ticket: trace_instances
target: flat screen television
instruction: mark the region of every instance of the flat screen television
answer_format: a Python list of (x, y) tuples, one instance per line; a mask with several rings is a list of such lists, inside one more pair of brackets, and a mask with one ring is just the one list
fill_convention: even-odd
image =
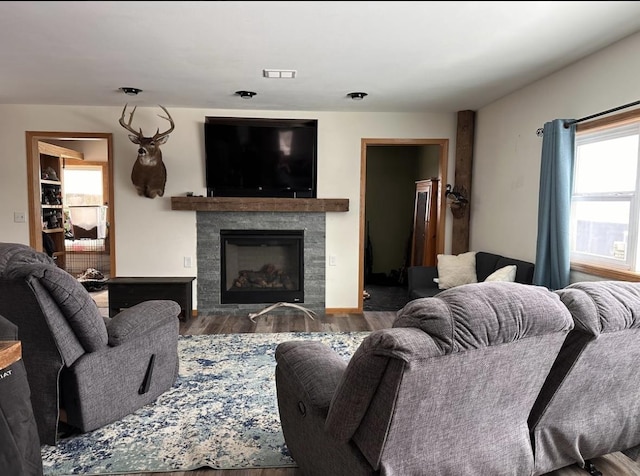
[(317, 168), (317, 119), (273, 119), (251, 118), (213, 117), (206, 116), (204, 126), (207, 195), (211, 197), (271, 197), (316, 198)]

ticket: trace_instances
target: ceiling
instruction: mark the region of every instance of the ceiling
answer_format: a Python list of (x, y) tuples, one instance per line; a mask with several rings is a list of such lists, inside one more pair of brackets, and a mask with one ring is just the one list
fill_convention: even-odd
[[(116, 1), (58, 2), (0, 1), (0, 104), (27, 104), (121, 106), (126, 102), (150, 106), (255, 110), (415, 112), (452, 112), (479, 108), (640, 30), (640, 1), (403, 2), (314, 1), (276, 2), (261, 1), (179, 2)], [(296, 70), (296, 79), (263, 78), (263, 69)], [(134, 99), (118, 90), (123, 86), (143, 89)], [(352, 101), (346, 93), (360, 91), (369, 93), (363, 101)], [(241, 89), (258, 93), (251, 99), (242, 99), (234, 93)]]

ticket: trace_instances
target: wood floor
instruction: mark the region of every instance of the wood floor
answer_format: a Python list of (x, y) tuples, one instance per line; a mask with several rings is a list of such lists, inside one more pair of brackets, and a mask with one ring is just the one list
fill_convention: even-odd
[[(186, 323), (181, 323), (179, 332), (183, 335), (196, 335), (226, 333), (262, 333), (285, 332), (324, 332), (371, 331), (391, 327), (395, 317), (395, 312), (367, 312), (360, 314), (339, 314), (319, 317), (312, 320), (301, 314), (286, 313), (288, 315), (276, 314), (267, 314), (259, 317), (253, 322), (248, 318), (199, 316)], [(295, 468), (277, 468), (242, 470), (214, 470), (207, 467), (191, 471), (151, 473), (134, 473), (122, 476), (250, 476), (300, 476), (300, 472)], [(640, 476), (640, 465), (619, 452), (592, 460), (604, 476)], [(553, 472), (547, 476), (588, 476), (589, 473), (573, 465)], [(97, 299), (100, 306), (103, 304)]]

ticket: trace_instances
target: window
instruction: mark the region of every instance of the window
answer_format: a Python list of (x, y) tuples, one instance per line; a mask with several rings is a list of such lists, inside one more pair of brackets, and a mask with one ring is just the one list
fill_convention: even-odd
[(578, 128), (576, 136), (576, 152), (571, 217), (571, 264), (581, 264), (601, 269), (636, 273), (640, 271), (640, 114), (634, 110), (635, 118), (631, 122), (628, 114), (622, 115), (624, 120), (606, 119), (607, 124), (603, 126), (602, 121), (589, 127)]
[[(91, 238), (106, 238), (106, 209), (104, 205), (103, 186), (103, 165), (66, 165), (63, 170), (64, 209), (65, 239)], [(91, 231), (95, 227), (95, 232)]]
[(95, 166), (88, 165), (84, 166), (68, 166), (64, 168), (64, 203), (68, 206), (74, 206), (103, 205), (103, 172), (101, 166)]

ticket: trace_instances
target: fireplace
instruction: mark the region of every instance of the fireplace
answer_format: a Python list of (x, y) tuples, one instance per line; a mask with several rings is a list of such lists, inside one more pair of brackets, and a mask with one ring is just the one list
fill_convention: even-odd
[(304, 230), (220, 230), (221, 296), (221, 304), (275, 303), (280, 302), (304, 303)]
[[(326, 214), (317, 212), (229, 211), (196, 211), (197, 237), (197, 280), (196, 284), (198, 313), (203, 315), (234, 316), (246, 317), (249, 313), (258, 311), (274, 303), (223, 303), (221, 290), (222, 268), (221, 257), (222, 237), (221, 232), (227, 230), (244, 231), (249, 230), (295, 232), (303, 230), (303, 263), (301, 268), (304, 272), (303, 280), (300, 284), (304, 293), (304, 303), (300, 304), (322, 316), (325, 311), (325, 272), (326, 262), (325, 258)], [(280, 307), (269, 314), (283, 314), (295, 311), (287, 307)]]

